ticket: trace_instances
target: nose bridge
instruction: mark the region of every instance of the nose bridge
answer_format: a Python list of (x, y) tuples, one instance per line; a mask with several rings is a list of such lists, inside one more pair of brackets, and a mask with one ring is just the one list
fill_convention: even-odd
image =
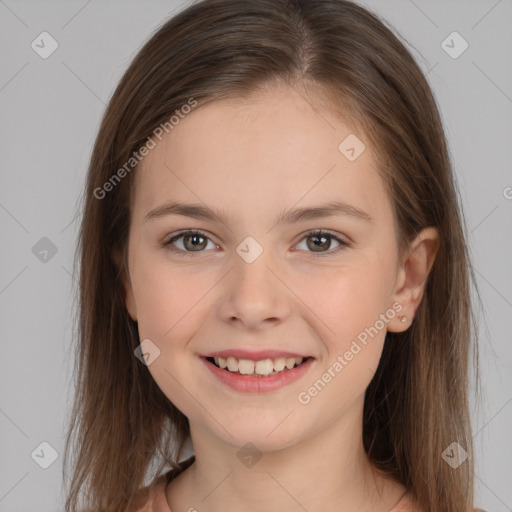
[(237, 257), (234, 258), (235, 274), (233, 277), (234, 290), (241, 291), (250, 295), (255, 298), (261, 295), (260, 299), (268, 301), (270, 297), (267, 294), (274, 297), (277, 286), (276, 277), (269, 269), (276, 266), (273, 256), (273, 251), (268, 245), (268, 238), (264, 243), (260, 237), (260, 243), (252, 236), (247, 236), (236, 248)]

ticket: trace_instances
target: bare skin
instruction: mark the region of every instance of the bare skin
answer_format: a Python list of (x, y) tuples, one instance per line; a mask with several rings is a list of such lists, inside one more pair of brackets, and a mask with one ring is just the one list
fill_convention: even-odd
[[(438, 249), (439, 236), (431, 227), (419, 234), (405, 255), (399, 255), (394, 230), (392, 204), (376, 168), (377, 159), (368, 145), (355, 161), (349, 161), (337, 147), (354, 130), (306, 91), (282, 87), (239, 99), (216, 101), (195, 109), (147, 155), (137, 173), (128, 252), (129, 275), (125, 279), (127, 309), (138, 325), (141, 340), (148, 338), (160, 349), (160, 356), (147, 368), (163, 392), (189, 419), (196, 462), (167, 486), (166, 497), (172, 512), (238, 510), (276, 512), (286, 511), (387, 512), (399, 501), (406, 488), (377, 471), (368, 460), (362, 444), (363, 396), (379, 363), (387, 331), (401, 332), (409, 327), (423, 295), (425, 281)], [(249, 393), (233, 390), (216, 379), (198, 356), (216, 350), (241, 348), (249, 350), (275, 349), (308, 354), (315, 359), (303, 378), (272, 392)], [(357, 335), (376, 323), (396, 303), (402, 307), (362, 348), (307, 404), (298, 400), (330, 367), (349, 350)], [(273, 221), (284, 210), (313, 206), (330, 201), (343, 202), (367, 213), (371, 221), (345, 214), (282, 224)], [(146, 213), (170, 200), (205, 205), (223, 212), (227, 223), (169, 214), (143, 222)], [(250, 235), (264, 251), (249, 264), (235, 250)], [(236, 454), (249, 441), (262, 454), (257, 463), (248, 468)], [(181, 237), (165, 248), (160, 244), (187, 229), (202, 230), (201, 248), (193, 250), (192, 237)], [(315, 253), (313, 242), (319, 238), (307, 232), (320, 228), (349, 243), (346, 247), (329, 236)], [(180, 257), (172, 248), (189, 256)]]

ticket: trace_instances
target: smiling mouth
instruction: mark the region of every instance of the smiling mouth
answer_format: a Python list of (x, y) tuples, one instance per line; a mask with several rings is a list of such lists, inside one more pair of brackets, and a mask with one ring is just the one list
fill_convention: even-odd
[(279, 374), (300, 366), (310, 359), (313, 357), (300, 358), (287, 358), (265, 359), (257, 361), (246, 359), (239, 359), (232, 357), (225, 358), (217, 357), (206, 357), (207, 361), (217, 367), (233, 374), (254, 377), (265, 377)]

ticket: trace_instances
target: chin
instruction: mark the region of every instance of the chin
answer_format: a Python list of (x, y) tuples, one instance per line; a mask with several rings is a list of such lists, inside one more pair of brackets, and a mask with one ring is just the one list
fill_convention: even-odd
[[(260, 452), (268, 452), (279, 451), (295, 444), (299, 439), (296, 429), (290, 429), (291, 425), (284, 425), (288, 420), (282, 421), (286, 414), (281, 414), (276, 415), (275, 421), (264, 421), (266, 422), (248, 421), (234, 427), (234, 422), (231, 427), (225, 427), (233, 435), (231, 436), (218, 425), (215, 428), (222, 441), (228, 444), (238, 450), (256, 450)], [(249, 442), (253, 447), (248, 446)]]

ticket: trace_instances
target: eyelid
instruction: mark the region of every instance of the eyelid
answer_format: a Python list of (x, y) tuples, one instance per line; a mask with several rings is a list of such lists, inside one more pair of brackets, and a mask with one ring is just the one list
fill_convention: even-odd
[[(341, 236), (336, 233), (329, 230), (319, 228), (304, 232), (294, 245), (296, 245), (306, 238), (313, 236), (321, 236), (326, 235), (339, 243), (339, 246), (333, 249), (329, 249), (328, 251), (316, 253), (312, 251), (297, 251), (300, 252), (308, 252), (312, 257), (330, 256), (337, 254), (342, 250), (349, 247), (352, 247), (352, 241), (345, 236)], [(208, 233), (199, 229), (186, 229), (167, 237), (161, 242), (161, 246), (180, 256), (194, 256), (194, 253), (203, 253), (207, 251), (185, 251), (172, 246), (172, 242), (173, 242), (187, 235), (199, 235), (216, 244)]]

